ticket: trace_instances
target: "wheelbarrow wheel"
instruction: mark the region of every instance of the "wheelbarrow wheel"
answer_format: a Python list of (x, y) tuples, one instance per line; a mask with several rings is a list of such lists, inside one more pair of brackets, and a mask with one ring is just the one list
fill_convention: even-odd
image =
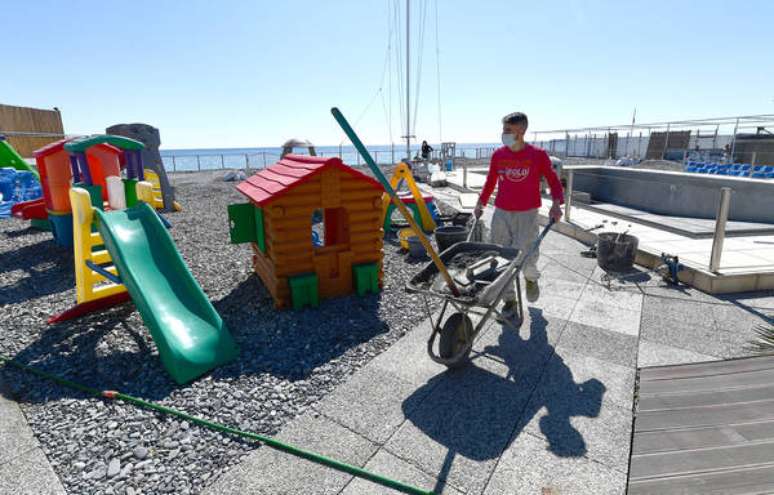
[(470, 352), (470, 348), (463, 352), (473, 337), (473, 325), (471, 319), (463, 313), (458, 312), (451, 315), (446, 321), (440, 331), (439, 346), (439, 356), (444, 359), (451, 359), (452, 361), (446, 365), (450, 368), (458, 368), (467, 364)]

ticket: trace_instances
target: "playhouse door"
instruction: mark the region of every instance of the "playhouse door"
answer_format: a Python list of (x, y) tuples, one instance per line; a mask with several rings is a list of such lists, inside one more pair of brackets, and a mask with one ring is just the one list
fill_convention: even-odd
[(331, 297), (348, 294), (352, 291), (352, 277), (351, 268), (353, 255), (351, 251), (346, 251), (339, 249), (331, 249), (337, 246), (333, 246), (330, 248), (318, 248), (315, 253), (314, 258), (315, 271), (318, 277), (320, 294), (324, 297)]

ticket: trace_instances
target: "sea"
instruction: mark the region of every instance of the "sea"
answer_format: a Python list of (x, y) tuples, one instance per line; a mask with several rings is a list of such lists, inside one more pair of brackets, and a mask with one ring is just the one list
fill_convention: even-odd
[[(167, 172), (247, 168), (257, 169), (269, 166), (279, 160), (282, 147), (257, 147), (255, 148), (212, 148), (190, 149), (159, 149)], [(377, 163), (381, 165), (393, 164), (405, 157), (405, 145), (397, 144), (393, 145), (379, 145), (367, 146), (368, 151)], [(315, 146), (317, 156), (338, 156), (348, 165), (363, 165), (364, 161), (354, 147), (350, 145), (340, 146)], [(455, 157), (475, 158), (499, 146), (493, 143), (457, 143)], [(441, 144), (432, 144), (434, 157), (440, 156)], [(412, 157), (419, 154), (419, 145), (412, 147)], [(307, 154), (306, 150), (298, 149), (297, 152)]]

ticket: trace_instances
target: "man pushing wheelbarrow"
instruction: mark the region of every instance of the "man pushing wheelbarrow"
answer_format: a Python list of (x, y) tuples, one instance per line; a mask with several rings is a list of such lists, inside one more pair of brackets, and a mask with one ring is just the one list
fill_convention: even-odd
[[(543, 150), (526, 143), (524, 139), (528, 125), (527, 116), (519, 111), (503, 117), (502, 147), (496, 150), (492, 156), (487, 178), (474, 211), (475, 218), (480, 218), (496, 184), (498, 189), (495, 201), (495, 210), (491, 224), (491, 243), (516, 248), (525, 254), (538, 236), (538, 210), (541, 205), (540, 183), (542, 178), (547, 178), (553, 202), (549, 213), (551, 220), (558, 221), (562, 218), (563, 191), (559, 178), (553, 169), (548, 154)], [(537, 267), (539, 245), (532, 252), (523, 262), (522, 270), (525, 280), (527, 301), (535, 302), (540, 294), (538, 282), (540, 275)], [(512, 282), (506, 288), (503, 294), (504, 304), (501, 313), (505, 319), (512, 317), (517, 308), (517, 299)]]
[[(423, 298), (439, 298), (444, 301), (437, 317), (433, 317), (429, 304), (425, 305), (432, 329), (427, 345), (428, 355), (435, 361), (452, 368), (463, 366), (467, 361), (475, 340), (493, 314), (517, 330), (523, 321), (519, 272), (528, 265), (525, 277), (532, 288), (527, 288), (530, 301), (538, 299), (537, 279), (539, 275), (535, 264), (540, 243), (555, 222), (561, 218), (562, 188), (545, 152), (524, 143), (527, 121), (522, 113), (511, 114), (503, 119), (503, 142), (507, 145), (497, 150), (493, 157), (486, 185), (476, 209), (476, 222), (480, 218), (485, 204), (499, 179), (495, 218), (492, 227), (492, 243), (472, 242), (458, 242), (439, 254), (425, 236), (340, 111), (334, 107), (331, 112), (382, 184), (396, 206), (416, 232), (433, 260), (407, 283), (407, 291), (421, 294)], [(538, 235), (537, 214), (540, 203), (540, 181), (543, 176), (548, 179), (554, 201), (548, 225)], [(504, 299), (506, 313), (497, 308)], [(477, 319), (475, 326), (471, 315)]]

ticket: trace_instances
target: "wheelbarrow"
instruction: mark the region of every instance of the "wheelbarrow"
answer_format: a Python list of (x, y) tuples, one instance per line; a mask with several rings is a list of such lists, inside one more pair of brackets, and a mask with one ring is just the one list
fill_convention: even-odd
[[(522, 325), (524, 318), (520, 279), (519, 275), (526, 259), (537, 249), (553, 225), (552, 219), (529, 248), (525, 256), (520, 256), (521, 250), (496, 244), (466, 241), (457, 243), (442, 252), (440, 256), (460, 290), (460, 295), (452, 295), (438, 275), (439, 271), (435, 264), (429, 263), (407, 283), (407, 291), (422, 295), (432, 330), (427, 343), (427, 350), (431, 359), (450, 368), (458, 368), (467, 364), (475, 339), (494, 314), (516, 331)], [(517, 306), (513, 318), (506, 318), (498, 308), (508, 286), (516, 278)], [(427, 298), (437, 298), (444, 301), (438, 318), (434, 321)], [(471, 314), (481, 316), (479, 322), (474, 326)], [(434, 349), (438, 339), (438, 352)], [(447, 311), (451, 313), (444, 321)]]

